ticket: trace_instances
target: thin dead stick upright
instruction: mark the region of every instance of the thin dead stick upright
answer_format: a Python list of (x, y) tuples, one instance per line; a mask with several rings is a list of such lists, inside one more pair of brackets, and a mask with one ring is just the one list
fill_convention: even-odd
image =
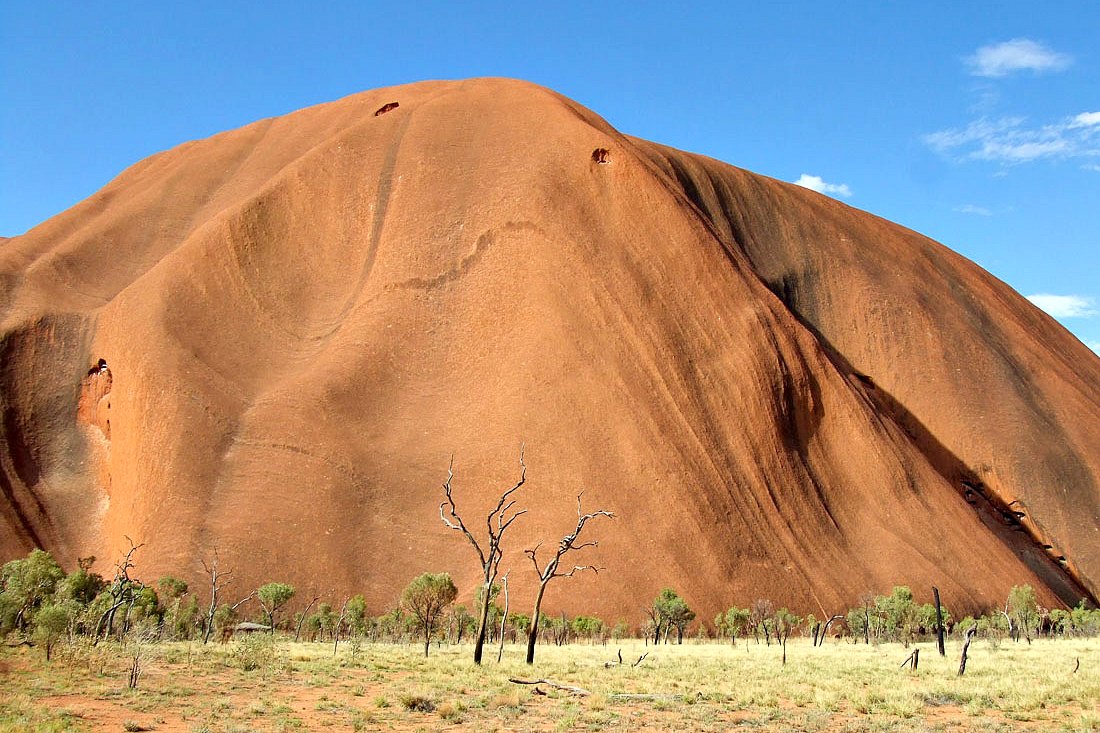
[(454, 458), (450, 461), (447, 479), (443, 485), (445, 500), (440, 505), (440, 518), (448, 528), (462, 532), (476, 552), (482, 569), (483, 588), (477, 635), (475, 640), (474, 657), (475, 664), (481, 664), (483, 649), (487, 634), (489, 608), (492, 601), (492, 587), (498, 573), (499, 563), (502, 556), (501, 541), (505, 533), (518, 517), (526, 513), (527, 509), (513, 510), (517, 500), (510, 498), (525, 483), (526, 471), (523, 448), (521, 445), (520, 458), (521, 475), (516, 484), (502, 493), (494, 509), (489, 512), (486, 518), (488, 538), (484, 549), (459, 516), (452, 494), (452, 486)]
[(504, 606), (500, 624), (499, 634), (498, 663), (502, 661), (503, 652), (505, 643), (505, 628), (509, 613), (509, 596), (508, 583), (509, 571), (502, 578), (502, 586), (504, 598)]
[(582, 491), (577, 497), (577, 512), (578, 518), (576, 526), (572, 533), (566, 535), (562, 538), (554, 555), (544, 567), (540, 568), (537, 553), (541, 544), (531, 549), (525, 550), (525, 554), (530, 558), (540, 579), (528, 633), (526, 664), (533, 664), (535, 647), (537, 639), (540, 611), (546, 588), (550, 581), (557, 577), (572, 577), (577, 571), (590, 570), (597, 574), (600, 569), (593, 565), (575, 566), (566, 572), (560, 572), (559, 567), (562, 557), (571, 551), (598, 546), (598, 541), (578, 543), (578, 539), (588, 521), (601, 516), (613, 519), (615, 515), (609, 511), (601, 510), (589, 513), (582, 513)]
[(232, 571), (222, 571), (219, 566), (220, 559), (218, 553), (217, 547), (213, 547), (213, 560), (208, 564), (205, 559), (199, 559), (204, 571), (210, 579), (210, 602), (203, 620), (203, 645), (207, 644), (212, 633), (220, 591), (231, 581)]
[(965, 640), (962, 649), (960, 661), (960, 665), (958, 671), (957, 676), (962, 676), (964, 675), (968, 658), (968, 651), (972, 640), (977, 631), (977, 625), (975, 624), (968, 629), (965, 634)]

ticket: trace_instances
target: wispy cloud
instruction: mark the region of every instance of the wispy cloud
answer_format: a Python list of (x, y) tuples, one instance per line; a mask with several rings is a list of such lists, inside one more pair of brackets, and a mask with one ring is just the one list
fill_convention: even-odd
[(1100, 125), (1100, 112), (1086, 112), (1079, 114), (1072, 118), (1070, 125), (1070, 129), (1086, 128)]
[(852, 192), (850, 188), (847, 184), (835, 184), (825, 182), (820, 176), (816, 176), (803, 173), (798, 180), (794, 181), (795, 184), (824, 194), (835, 195), (846, 197), (852, 196)]
[(1042, 159), (1091, 157), (1100, 155), (1100, 112), (1085, 112), (1040, 126), (1029, 126), (1024, 117), (1005, 117), (994, 120), (983, 118), (970, 122), (965, 128), (952, 128), (924, 135), (922, 141), (936, 152), (962, 160), (981, 160), (1010, 164), (1024, 163)]
[(1004, 42), (980, 47), (973, 55), (966, 58), (966, 63), (971, 67), (971, 75), (990, 78), (998, 78), (1022, 71), (1030, 71), (1036, 73), (1066, 69), (1073, 61), (1072, 56), (1054, 51), (1040, 43), (1026, 38), (1018, 38)]
[(1089, 342), (1085, 345), (1089, 346), (1092, 350), (1098, 354), (1100, 354), (1100, 340), (1095, 342)]
[(953, 208), (955, 212), (987, 217), (992, 216), (992, 211), (983, 207), (971, 204), (967, 204)]
[(1075, 295), (1036, 294), (1026, 296), (1029, 301), (1055, 318), (1089, 318), (1100, 314), (1097, 310), (1095, 300), (1090, 297)]

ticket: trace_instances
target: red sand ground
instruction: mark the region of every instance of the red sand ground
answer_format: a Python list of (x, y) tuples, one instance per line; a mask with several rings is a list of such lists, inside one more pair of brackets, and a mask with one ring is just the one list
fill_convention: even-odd
[(67, 564), (93, 553), (103, 574), (133, 537), (141, 577), (172, 573), (194, 580), (216, 546), (240, 593), (275, 578), (323, 593), (363, 592), (380, 611), (416, 573), (447, 570), (469, 598), (477, 571), (467, 545), (438, 521), (439, 486), (453, 452), (457, 502), (471, 525), (518, 475), (519, 446), (526, 442), (525, 515), (505, 544), (514, 589), (525, 599), (535, 578), (520, 551), (541, 540), (553, 544), (574, 523), (575, 495), (620, 515), (616, 522), (589, 526), (602, 545), (583, 559), (608, 569), (549, 595), (547, 609), (634, 618), (663, 585), (674, 585), (705, 618), (720, 608), (764, 596), (803, 612), (835, 612), (865, 593), (909, 583), (922, 601), (935, 583), (956, 612), (1002, 602), (1012, 584), (1031, 583), (1048, 605), (1098, 594), (1100, 574), (1100, 359), (1026, 300), (970, 262), (920, 235), (810, 191), (620, 134), (592, 112), (548, 90), (521, 81), (483, 79), (378, 89), (180, 146), (136, 164), (89, 199), (0, 247), (0, 558), (43, 545)]

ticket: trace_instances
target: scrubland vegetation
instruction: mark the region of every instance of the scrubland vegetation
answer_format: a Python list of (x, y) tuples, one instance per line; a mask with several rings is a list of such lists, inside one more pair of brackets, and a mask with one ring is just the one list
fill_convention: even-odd
[[(1004, 606), (978, 618), (953, 619), (944, 608), (947, 656), (936, 654), (934, 607), (916, 603), (908, 587), (882, 595), (867, 594), (857, 607), (828, 619), (801, 617), (762, 598), (703, 623), (673, 588), (659, 592), (644, 619), (608, 621), (590, 616), (544, 616), (540, 621), (538, 663), (524, 664), (530, 617), (502, 611), (494, 585), (486, 636), (492, 653), (480, 667), (469, 660), (477, 622), (463, 606), (453, 604), (457, 592), (448, 575), (426, 574), (411, 580), (400, 606), (373, 617), (361, 595), (339, 601), (298, 594), (288, 583), (268, 583), (236, 602), (216, 604), (173, 577), (146, 584), (130, 577), (129, 555), (109, 581), (90, 571), (90, 561), (66, 575), (47, 553), (38, 551), (2, 567), (0, 626), (6, 640), (0, 663), (0, 731), (94, 730), (235, 731), (476, 727), (492, 730), (593, 730), (642, 727), (723, 730), (738, 724), (761, 730), (1094, 730), (1100, 727), (1100, 612), (1086, 608), (1042, 610), (1028, 586), (1014, 587)], [(957, 674), (963, 629), (976, 630), (965, 676)], [(901, 663), (922, 648), (917, 670)], [(541, 682), (521, 686), (510, 679)]]
[[(652, 647), (637, 639), (605, 644), (577, 643), (543, 649), (534, 668), (524, 664), (525, 644), (506, 644), (502, 661), (476, 666), (470, 660), (471, 644), (438, 643), (426, 659), (418, 642), (400, 644), (353, 641), (333, 652), (331, 644), (292, 641), (288, 636), (254, 634), (223, 643), (163, 642), (146, 648), (141, 685), (127, 688), (134, 646), (115, 642), (93, 646), (85, 640), (61, 644), (49, 664), (35, 649), (8, 647), (0, 657), (5, 695), (0, 695), (0, 731), (137, 730), (216, 732), (323, 730), (435, 730), (449, 727), (494, 730), (682, 729), (720, 732), (736, 726), (759, 731), (1095, 730), (1099, 727), (1100, 645), (1096, 639), (1038, 639), (1031, 645), (992, 640), (974, 643), (967, 675), (955, 676), (959, 644), (949, 642), (947, 659), (939, 658), (929, 643), (918, 671), (898, 667), (907, 650), (899, 643), (861, 645), (833, 639), (816, 648), (804, 637), (791, 640), (787, 665), (781, 664), (779, 647), (750, 639), (731, 644), (696, 641)], [(589, 691), (581, 697), (545, 684), (517, 686), (508, 678), (543, 678)]]

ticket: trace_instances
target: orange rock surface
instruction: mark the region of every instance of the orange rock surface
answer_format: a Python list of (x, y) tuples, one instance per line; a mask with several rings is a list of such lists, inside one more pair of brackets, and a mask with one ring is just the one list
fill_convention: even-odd
[(1097, 596), (1100, 580), (1100, 358), (1015, 292), (965, 259), (918, 234), (802, 188), (627, 136), (567, 98), (525, 82), (481, 78), (374, 90), (180, 146), (136, 164), (84, 202), (0, 246), (0, 553), (5, 560), (42, 545), (67, 564), (94, 553), (104, 575), (132, 537), (141, 578), (171, 573), (196, 581), (216, 547), (240, 595), (270, 579), (333, 596), (362, 591), (378, 613), (421, 571), (449, 571), (469, 599), (479, 571), (468, 545), (439, 521), (440, 486), (453, 453), (457, 506), (472, 528), (519, 475), (519, 446), (526, 444), (527, 483), (517, 495), (528, 509), (504, 541), (514, 607), (526, 605), (536, 578), (521, 550), (542, 541), (551, 546), (575, 523), (575, 497), (619, 516), (588, 525), (601, 547), (576, 558), (607, 570), (552, 585), (544, 608), (635, 620), (662, 586), (675, 586), (703, 617), (760, 598), (815, 614), (840, 612), (865, 592), (908, 583), (923, 602), (936, 584), (955, 613), (1001, 604), (1011, 585), (1030, 583), (1048, 606)]

